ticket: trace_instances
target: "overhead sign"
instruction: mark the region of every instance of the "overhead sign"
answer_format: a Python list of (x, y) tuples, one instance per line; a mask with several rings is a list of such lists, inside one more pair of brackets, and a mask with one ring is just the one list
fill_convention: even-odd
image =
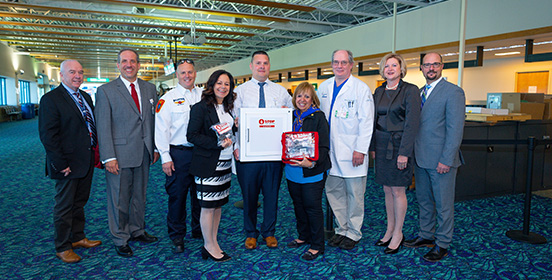
[(87, 78), (87, 82), (104, 83), (105, 83), (109, 82), (109, 79), (107, 78)]

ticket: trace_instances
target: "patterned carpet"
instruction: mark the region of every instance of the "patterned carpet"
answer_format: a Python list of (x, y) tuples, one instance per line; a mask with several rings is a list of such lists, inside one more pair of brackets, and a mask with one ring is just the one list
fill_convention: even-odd
[[(86, 208), (87, 218), (87, 236), (91, 239), (101, 239), (105, 244), (93, 249), (77, 249), (83, 260), (77, 264), (67, 265), (56, 258), (54, 250), (52, 217), (54, 182), (44, 176), (44, 152), (38, 138), (36, 119), (0, 124), (0, 206), (2, 220), (0, 224), (0, 278), (7, 279), (375, 279), (379, 278), (392, 279), (552, 279), (552, 244), (534, 245), (517, 242), (506, 237), (505, 231), (522, 228), (523, 195), (514, 195), (456, 203), (456, 223), (455, 236), (448, 256), (439, 263), (428, 263), (420, 258), (428, 250), (404, 248), (396, 255), (384, 255), (381, 248), (372, 245), (385, 230), (385, 213), (382, 189), (374, 184), (370, 175), (367, 186), (363, 238), (356, 248), (350, 251), (328, 247), (323, 257), (311, 262), (303, 261), (300, 256), (306, 248), (291, 249), (283, 246), (296, 236), (293, 209), (285, 183), (281, 189), (276, 237), (281, 241), (279, 248), (269, 250), (262, 242), (256, 250), (247, 251), (243, 246), (244, 241), (242, 212), (231, 204), (241, 198), (239, 186), (233, 181), (230, 203), (224, 206), (219, 236), (220, 246), (234, 258), (221, 264), (202, 260), (200, 256), (201, 240), (186, 238), (186, 252), (178, 255), (172, 254), (166, 228), (167, 196), (164, 189), (164, 177), (159, 163), (152, 167), (148, 194), (147, 217), (147, 231), (161, 238), (159, 242), (147, 245), (130, 242), (136, 256), (129, 259), (118, 257), (110, 240), (107, 223), (105, 181), (103, 171), (96, 171), (91, 196)], [(534, 196), (532, 205), (531, 230), (552, 240), (552, 199)], [(416, 232), (417, 206), (413, 191), (408, 191), (409, 205), (404, 234), (411, 238)]]

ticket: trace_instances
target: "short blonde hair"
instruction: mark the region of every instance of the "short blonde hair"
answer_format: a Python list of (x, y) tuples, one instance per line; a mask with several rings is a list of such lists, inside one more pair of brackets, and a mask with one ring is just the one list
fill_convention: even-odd
[(407, 72), (406, 63), (404, 59), (401, 55), (394, 53), (389, 53), (382, 58), (379, 65), (379, 73), (383, 79), (386, 79), (384, 72), (386, 62), (391, 58), (394, 58), (398, 60), (400, 67), (401, 73), (400, 78), (404, 78), (405, 77)]
[(316, 108), (319, 108), (320, 104), (318, 97), (314, 88), (310, 83), (306, 82), (301, 82), (296, 88), (293, 94), (292, 101), (292, 103), (295, 109), (297, 109), (296, 102), (297, 95), (304, 92), (308, 92)]

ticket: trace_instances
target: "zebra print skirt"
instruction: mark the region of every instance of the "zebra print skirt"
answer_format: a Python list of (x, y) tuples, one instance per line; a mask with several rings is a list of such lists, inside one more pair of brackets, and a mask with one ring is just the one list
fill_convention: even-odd
[(205, 178), (195, 177), (195, 182), (197, 185), (197, 197), (202, 208), (217, 208), (226, 204), (228, 200), (231, 182), (231, 159), (226, 160), (219, 160), (214, 175), (211, 177)]

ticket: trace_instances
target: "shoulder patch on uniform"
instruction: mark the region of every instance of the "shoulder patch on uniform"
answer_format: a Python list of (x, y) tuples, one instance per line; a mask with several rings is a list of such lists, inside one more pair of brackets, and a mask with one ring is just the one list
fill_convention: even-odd
[(162, 107), (165, 102), (165, 100), (164, 99), (160, 99), (158, 102), (156, 109), (156, 113), (159, 113)]

